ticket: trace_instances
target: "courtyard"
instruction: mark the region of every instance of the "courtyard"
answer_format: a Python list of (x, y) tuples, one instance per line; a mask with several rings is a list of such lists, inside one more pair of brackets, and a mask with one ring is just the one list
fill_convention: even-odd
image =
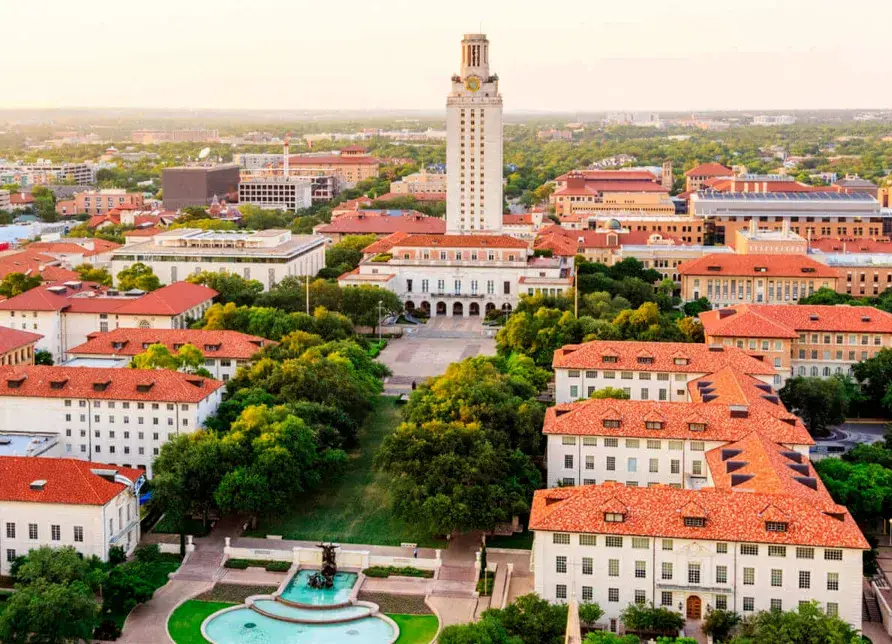
[(410, 386), (413, 381), (420, 384), (424, 379), (444, 373), (449, 364), (479, 355), (495, 355), (495, 328), (484, 327), (480, 318), (433, 317), (426, 324), (406, 328), (404, 335), (391, 341), (378, 357), (379, 361), (387, 365), (393, 374), (386, 382), (388, 390), (393, 386)]

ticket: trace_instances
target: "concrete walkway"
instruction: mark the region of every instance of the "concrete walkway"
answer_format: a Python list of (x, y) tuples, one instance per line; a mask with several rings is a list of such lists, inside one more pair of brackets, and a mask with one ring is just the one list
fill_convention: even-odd
[(240, 528), (239, 519), (230, 517), (217, 525), (209, 536), (194, 540), (196, 548), (167, 584), (156, 591), (152, 599), (148, 603), (137, 605), (126, 619), (121, 636), (117, 641), (122, 644), (158, 644), (171, 641), (167, 632), (167, 623), (170, 615), (179, 604), (192, 597), (212, 588), (221, 573), (222, 550), (225, 537), (237, 534)]
[(862, 624), (862, 634), (869, 637), (874, 644), (892, 644), (892, 639), (885, 630), (881, 623), (863, 621)]
[[(231, 546), (235, 547), (274, 550), (290, 550), (295, 547), (305, 547), (314, 548), (318, 545), (318, 541), (283, 540), (248, 537), (240, 537), (231, 539)], [(342, 550), (367, 551), (374, 555), (413, 558), (413, 550), (396, 546), (377, 546), (373, 545), (344, 543), (336, 542), (340, 544)], [(430, 548), (418, 548), (418, 557), (434, 559), (436, 555), (436, 549)], [(221, 540), (220, 553), (222, 557), (223, 547)], [(443, 557), (448, 551), (442, 550)], [(473, 554), (470, 561), (473, 566)]]

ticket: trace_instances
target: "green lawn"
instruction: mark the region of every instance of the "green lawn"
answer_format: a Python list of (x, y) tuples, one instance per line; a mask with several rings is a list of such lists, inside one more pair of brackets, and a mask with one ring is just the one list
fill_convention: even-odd
[[(172, 614), (168, 622), (168, 629), (172, 639), (177, 644), (207, 644), (207, 640), (201, 635), (201, 625), (207, 617), (216, 612), (234, 604), (227, 602), (211, 602), (196, 600), (188, 600), (179, 606)], [(421, 615), (389, 614), (387, 615), (396, 622), (400, 629), (400, 636), (395, 644), (428, 644), (436, 634), (438, 627), (437, 617), (433, 615)]]
[(208, 616), (222, 609), (234, 605), (228, 602), (210, 602), (195, 600), (188, 600), (175, 609), (168, 622), (168, 631), (176, 644), (207, 644), (207, 640), (201, 635), (201, 625)]
[[(179, 527), (173, 519), (171, 515), (166, 515), (153, 527), (152, 532), (156, 533), (175, 534), (179, 534)], [(186, 534), (196, 537), (206, 536), (210, 530), (206, 528), (201, 520), (194, 519), (190, 517), (186, 521)]]
[(445, 547), (445, 540), (435, 538), (413, 525), (394, 516), (388, 492), (390, 476), (373, 469), (373, 462), (380, 443), (402, 421), (395, 397), (382, 397), (376, 401), (373, 412), (359, 434), (359, 448), (350, 454), (350, 462), (342, 478), (330, 485), (325, 486), (304, 501), (287, 516), (268, 521), (249, 535), (262, 537), (268, 534), (281, 534), (285, 539), (319, 540), (378, 545), (398, 545), (403, 542), (411, 542), (428, 547)]
[(394, 620), (400, 628), (400, 635), (395, 644), (429, 644), (436, 634), (438, 629), (438, 618), (434, 615), (418, 615), (388, 614), (387, 616)]

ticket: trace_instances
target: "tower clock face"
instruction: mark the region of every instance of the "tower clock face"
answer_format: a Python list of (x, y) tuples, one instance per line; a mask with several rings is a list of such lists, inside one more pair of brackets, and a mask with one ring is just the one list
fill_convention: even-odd
[(481, 83), (480, 78), (475, 76), (471, 76), (466, 79), (465, 85), (467, 90), (472, 92), (476, 92), (480, 89)]

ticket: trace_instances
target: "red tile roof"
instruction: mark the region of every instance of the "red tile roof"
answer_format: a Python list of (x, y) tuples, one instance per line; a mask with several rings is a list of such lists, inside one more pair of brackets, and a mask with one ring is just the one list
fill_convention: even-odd
[[(829, 503), (811, 502), (795, 496), (736, 492), (732, 489), (677, 489), (666, 486), (646, 487), (628, 487), (617, 483), (577, 487), (552, 488), (535, 492), (529, 525), (530, 530), (706, 540), (866, 549), (870, 548), (852, 517), (844, 507)], [(686, 527), (682, 514), (692, 504), (701, 507), (707, 521), (703, 527)], [(766, 520), (775, 520), (779, 511), (787, 519), (787, 531), (767, 531)], [(605, 512), (615, 512), (619, 509), (625, 514), (622, 522), (605, 522)]]
[(566, 181), (570, 177), (582, 175), (588, 181), (648, 181), (652, 182), (656, 180), (655, 175), (648, 171), (626, 170), (578, 170), (566, 173), (556, 178), (556, 182)]
[(528, 213), (524, 213), (522, 214), (504, 214), (502, 220), (504, 225), (530, 225), (533, 223), (532, 218), (532, 214)]
[(141, 370), (125, 368), (106, 368), (29, 365), (0, 366), (0, 396), (54, 398), (79, 398), (142, 401), (196, 403), (204, 399), (223, 386), (223, 382), (198, 376), (163, 369), (153, 370)]
[[(142, 296), (108, 296), (103, 294), (107, 289), (88, 283), (78, 282), (82, 285), (78, 288), (72, 288), (59, 284), (42, 285), (0, 303), (0, 310), (23, 311), (65, 311), (73, 313), (111, 313), (129, 315), (155, 315), (168, 316), (179, 315), (216, 296), (217, 292), (205, 286), (181, 282), (177, 282)], [(54, 292), (56, 287), (66, 289), (61, 292)]]
[(704, 163), (706, 164), (701, 164), (683, 173), (686, 176), (727, 176), (733, 173), (732, 169), (717, 163)]
[(838, 271), (804, 255), (710, 254), (695, 259), (686, 261), (678, 265), (677, 270), (682, 275), (715, 276), (784, 277), (811, 278), (838, 278)]
[(35, 343), (44, 337), (42, 334), (33, 333), (26, 331), (0, 326), (0, 356), (12, 351)]
[(626, 192), (658, 192), (669, 193), (666, 189), (651, 178), (651, 180), (631, 181), (593, 181), (586, 179), (584, 187), (580, 188), (576, 188), (568, 187), (556, 190), (553, 195), (559, 196), (563, 195), (568, 196), (587, 195), (591, 195), (603, 193)]
[(810, 249), (820, 251), (826, 253), (846, 253), (850, 254), (865, 253), (892, 253), (892, 240), (887, 238), (883, 239), (878, 239), (850, 238), (846, 239), (832, 238), (811, 239), (809, 245)]
[(27, 250), (40, 251), (50, 254), (76, 254), (80, 253), (87, 257), (109, 252), (121, 247), (122, 245), (117, 243), (97, 238), (90, 240), (93, 246), (92, 250), (80, 244), (63, 240), (52, 242), (33, 242), (27, 246)]
[[(112, 471), (134, 484), (143, 474), (140, 470), (93, 462), (64, 458), (45, 458), (2, 456), (0, 460), (0, 501), (81, 505), (104, 505), (113, 499), (127, 487), (122, 482), (112, 481), (93, 472), (102, 470)], [(37, 481), (46, 481), (42, 489), (32, 489), (31, 484)]]
[(892, 315), (875, 307), (816, 305), (766, 305), (743, 304), (700, 313), (706, 335), (713, 337), (772, 338), (798, 338), (800, 333), (813, 331), (835, 333), (892, 333)]
[[(553, 359), (553, 369), (607, 369), (613, 371), (645, 371), (711, 374), (727, 366), (731, 366), (745, 374), (758, 375), (773, 375), (775, 371), (772, 366), (753, 357), (735, 347), (710, 347), (705, 344), (672, 342), (616, 341), (594, 341), (583, 344), (566, 345), (556, 350)], [(615, 357), (617, 362), (603, 363), (603, 356)], [(676, 360), (685, 360), (686, 364), (676, 364)]]
[(33, 204), (35, 200), (30, 193), (13, 193), (9, 195), (10, 205), (15, 206), (25, 206)]
[[(808, 458), (778, 444), (759, 432), (754, 432), (742, 439), (711, 450), (706, 453), (707, 464), (716, 488), (732, 489), (736, 491), (774, 494), (786, 494), (821, 503), (833, 503), (832, 499)], [(741, 474), (750, 476), (746, 481), (741, 481)], [(736, 481), (732, 479), (732, 475), (739, 475)]]
[(229, 330), (160, 329), (118, 328), (105, 333), (97, 332), (88, 335), (88, 341), (71, 349), (67, 353), (74, 355), (99, 355), (134, 356), (144, 351), (147, 344), (163, 344), (173, 351), (177, 351), (183, 344), (192, 344), (204, 353), (206, 357), (245, 360), (249, 359), (264, 347), (277, 344), (264, 338)]
[[(772, 441), (790, 445), (813, 445), (814, 441), (803, 424), (779, 404), (775, 405), (776, 413), (762, 405), (756, 404), (748, 408), (746, 417), (732, 415), (729, 405), (718, 402), (676, 402), (631, 400), (590, 399), (577, 402), (560, 404), (547, 409), (543, 429), (544, 434), (587, 436), (600, 436), (684, 440), (720, 441), (731, 442), (740, 440), (754, 431), (760, 432)], [(647, 427), (646, 422), (660, 422), (662, 427), (652, 429)], [(605, 427), (605, 421), (619, 421), (619, 427)], [(790, 422), (779, 419), (778, 415), (789, 418)], [(690, 429), (704, 424), (704, 429)]]
[(376, 198), (376, 200), (387, 201), (404, 197), (413, 197), (416, 201), (427, 202), (446, 201), (446, 192), (419, 192), (406, 194), (389, 192), (381, 195)]
[(21, 251), (8, 254), (0, 255), (0, 280), (11, 273), (21, 273), (29, 275), (39, 274), (46, 281), (54, 281), (78, 279), (78, 273), (62, 267), (60, 260), (46, 253), (35, 250), (26, 249)]
[(396, 232), (379, 239), (363, 249), (363, 254), (375, 254), (388, 252), (402, 240), (409, 236), (409, 233), (403, 232)]
[(331, 223), (321, 226), (316, 229), (321, 234), (390, 234), (394, 232), (403, 232), (417, 234), (444, 234), (446, 230), (445, 221), (441, 218), (427, 216), (413, 210), (397, 211), (400, 215), (383, 214), (379, 211), (360, 210), (355, 214), (346, 214), (333, 219)]
[(401, 247), (422, 247), (455, 248), (528, 248), (528, 243), (510, 236), (501, 235), (471, 234), (425, 235), (411, 234), (395, 245)]

